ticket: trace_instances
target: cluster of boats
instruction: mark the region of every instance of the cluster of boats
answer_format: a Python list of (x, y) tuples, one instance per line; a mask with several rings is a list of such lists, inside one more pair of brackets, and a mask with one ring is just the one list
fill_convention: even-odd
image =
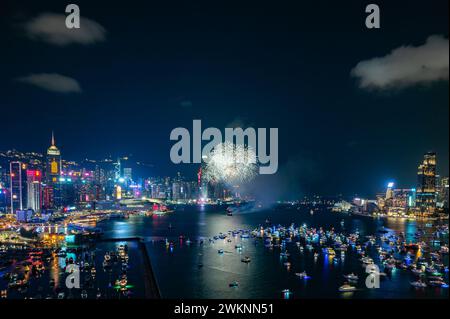
[[(313, 254), (315, 260), (321, 255), (332, 260), (336, 263), (340, 262), (350, 253), (358, 258), (361, 265), (362, 277), (352, 272), (343, 276), (343, 284), (337, 289), (341, 292), (354, 292), (365, 286), (357, 286), (361, 279), (366, 280), (368, 273), (376, 274), (380, 280), (390, 276), (394, 268), (399, 270), (410, 271), (412, 276), (411, 287), (416, 288), (436, 287), (449, 288), (444, 276), (448, 271), (448, 266), (444, 265), (443, 256), (449, 253), (448, 243), (442, 243), (440, 239), (444, 235), (448, 235), (448, 226), (444, 225), (436, 227), (434, 231), (430, 233), (420, 229), (415, 235), (414, 240), (407, 242), (405, 233), (397, 233), (381, 228), (376, 235), (363, 236), (357, 231), (347, 234), (330, 229), (308, 227), (304, 225), (298, 227), (293, 224), (288, 227), (268, 225), (267, 224), (252, 230), (236, 230), (220, 234), (209, 239), (210, 243), (221, 239), (231, 243), (231, 237), (250, 238), (263, 241), (265, 247), (270, 250), (280, 249), (280, 258), (284, 259), (283, 264), (289, 271), (294, 265), (287, 247), (296, 247), (300, 253), (307, 252)], [(300, 272), (295, 272), (295, 276), (300, 279), (310, 279), (311, 277), (304, 270)], [(288, 297), (293, 293), (287, 289), (283, 291), (283, 296)], [(250, 262), (250, 257), (246, 256), (240, 260), (246, 263)], [(236, 244), (235, 249), (242, 250), (242, 245)], [(218, 253), (223, 254), (224, 250), (219, 248)]]
[[(10, 249), (3, 247), (0, 256), (0, 298), (43, 298), (48, 299), (85, 298), (103, 298), (96, 275), (99, 270), (96, 266), (95, 245), (71, 248), (66, 247), (54, 248), (36, 248)], [(107, 272), (112, 276), (118, 278), (106, 284), (104, 288), (110, 287), (112, 293), (115, 289), (121, 296), (131, 296), (131, 286), (128, 282), (127, 274), (129, 258), (127, 245), (119, 245), (116, 250), (105, 254), (100, 267), (103, 266), (103, 271)], [(75, 269), (71, 265), (77, 266), (75, 271), (79, 272), (80, 289), (72, 290), (65, 286), (66, 277)]]

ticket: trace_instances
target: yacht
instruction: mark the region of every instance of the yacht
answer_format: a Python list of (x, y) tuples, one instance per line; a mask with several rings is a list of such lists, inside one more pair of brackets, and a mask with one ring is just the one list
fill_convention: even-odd
[(410, 285), (416, 288), (423, 288), (427, 287), (426, 283), (425, 283), (421, 281), (417, 281), (409, 283), (412, 284)]
[(357, 288), (348, 284), (345, 284), (340, 287), (339, 286), (339, 291), (342, 292), (349, 292), (357, 290), (355, 289)]
[(307, 279), (311, 278), (307, 275), (306, 271), (302, 271), (304, 272), (294, 274), (301, 279)]
[(351, 273), (347, 275), (344, 275), (344, 279), (345, 278), (348, 280), (353, 281), (357, 281), (359, 277), (356, 275), (352, 273)]
[(250, 263), (251, 261), (250, 257), (247, 256), (243, 258), (242, 257), (241, 262), (247, 263)]

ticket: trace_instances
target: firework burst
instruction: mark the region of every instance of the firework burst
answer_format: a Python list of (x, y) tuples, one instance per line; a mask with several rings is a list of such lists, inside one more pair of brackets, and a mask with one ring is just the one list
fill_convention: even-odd
[(205, 171), (205, 176), (208, 181), (223, 182), (228, 184), (248, 182), (255, 177), (257, 168), (255, 151), (251, 148), (241, 145), (236, 145), (230, 142), (226, 142), (219, 144), (213, 149), (205, 160), (206, 164)]

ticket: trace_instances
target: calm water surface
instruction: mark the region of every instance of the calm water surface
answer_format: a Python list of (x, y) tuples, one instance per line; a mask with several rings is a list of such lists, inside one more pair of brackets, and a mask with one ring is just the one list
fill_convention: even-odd
[[(233, 230), (252, 229), (264, 224), (268, 217), (274, 225), (288, 226), (292, 223), (329, 229), (333, 226), (338, 231), (349, 233), (359, 230), (361, 238), (367, 235), (374, 235), (382, 227), (397, 232), (404, 232), (408, 241), (413, 240), (416, 232), (420, 229), (431, 231), (424, 222), (393, 219), (375, 219), (322, 211), (316, 212), (312, 215), (306, 211), (290, 210), (286, 211), (274, 210), (236, 214), (228, 217), (224, 211), (206, 211), (198, 209), (188, 209), (162, 216), (144, 217), (132, 217), (127, 220), (112, 220), (99, 224), (105, 230), (105, 237), (124, 237), (143, 236), (147, 242), (147, 247), (163, 298), (281, 298), (283, 289), (290, 289), (293, 293), (291, 298), (448, 298), (448, 289), (440, 288), (429, 288), (418, 290), (411, 288), (410, 283), (414, 278), (409, 271), (394, 269), (391, 277), (381, 281), (381, 288), (368, 290), (364, 285), (365, 271), (355, 253), (348, 253), (345, 258), (337, 262), (332, 258), (322, 254), (315, 260), (312, 253), (305, 250), (302, 254), (295, 244), (287, 244), (291, 265), (289, 270), (284, 264), (285, 260), (280, 259), (280, 248), (269, 249), (258, 239), (234, 237), (230, 243), (225, 240), (208, 241), (214, 236)], [(357, 292), (341, 294), (338, 289), (344, 282), (343, 275), (352, 272), (358, 274), (360, 278)], [(305, 271), (312, 277), (308, 280), (300, 280), (294, 273)], [(167, 248), (164, 242), (166, 238), (174, 243), (173, 249)], [(247, 264), (240, 262), (243, 256), (251, 256), (251, 262)], [(235, 244), (240, 244), (244, 247), (240, 253), (235, 249)], [(239, 287), (230, 288), (229, 283), (239, 281)], [(205, 239), (204, 245), (200, 245), (198, 239)], [(444, 257), (444, 264), (448, 266), (448, 257)], [(189, 245), (185, 243), (188, 238), (193, 242)], [(224, 249), (223, 255), (218, 253), (218, 249)], [(444, 278), (448, 284), (448, 272)], [(179, 239), (180, 235), (186, 236), (184, 240)], [(448, 237), (442, 239), (448, 243)], [(343, 219), (345, 226), (340, 226)]]

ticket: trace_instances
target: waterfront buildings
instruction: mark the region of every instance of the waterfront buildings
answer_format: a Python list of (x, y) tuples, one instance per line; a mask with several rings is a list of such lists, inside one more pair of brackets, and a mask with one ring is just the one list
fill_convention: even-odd
[(40, 211), (42, 206), (42, 195), (41, 186), (42, 182), (41, 180), (42, 174), (40, 170), (26, 170), (27, 178), (27, 208), (29, 208), (36, 212)]
[(61, 154), (60, 150), (56, 147), (55, 142), (54, 134), (52, 133), (51, 145), (47, 150), (45, 175), (46, 179), (46, 189), (45, 187), (46, 194), (45, 198), (46, 200), (45, 204), (46, 208), (56, 208), (62, 205), (61, 197), (61, 186), (60, 182), (61, 172)]
[(434, 213), (436, 206), (436, 185), (436, 153), (432, 152), (427, 152), (424, 156), (422, 163), (419, 165), (417, 174), (418, 180), (417, 190), (416, 197), (416, 206), (421, 213)]
[(13, 214), (18, 210), (23, 210), (26, 205), (26, 194), (25, 190), (26, 180), (26, 164), (16, 161), (16, 162), (10, 162), (10, 213)]

